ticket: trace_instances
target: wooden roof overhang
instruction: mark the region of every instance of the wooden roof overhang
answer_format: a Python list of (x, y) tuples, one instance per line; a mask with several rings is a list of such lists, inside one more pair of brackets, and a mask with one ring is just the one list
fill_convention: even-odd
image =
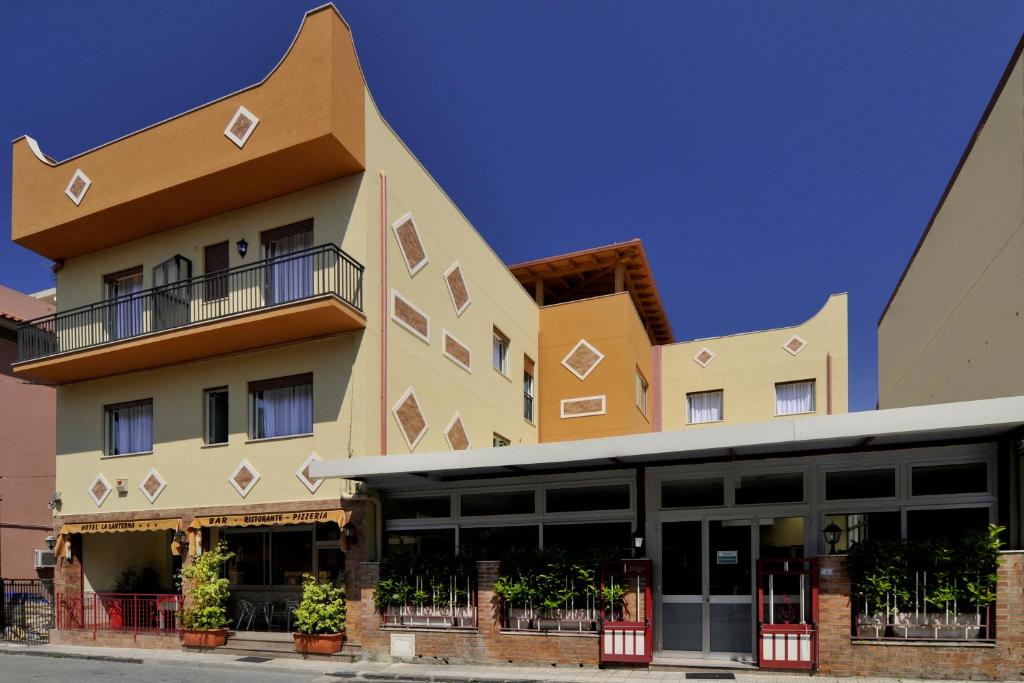
[(616, 286), (621, 284), (622, 290), (629, 293), (653, 344), (669, 344), (675, 340), (654, 279), (651, 267), (640, 239), (633, 239), (628, 241), (511, 265), (510, 270), (527, 291), (543, 305), (568, 302), (601, 296), (619, 291)]

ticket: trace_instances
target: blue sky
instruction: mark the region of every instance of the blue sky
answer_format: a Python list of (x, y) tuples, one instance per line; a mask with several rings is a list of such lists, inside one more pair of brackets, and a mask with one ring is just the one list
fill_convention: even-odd
[[(1023, 2), (587, 2), (493, 2), (443, 1), (337, 2), (353, 28), (363, 68), (380, 111), (507, 263), (640, 236), (645, 241), (677, 338), (687, 339), (796, 324), (813, 315), (832, 292), (850, 292), (851, 409), (871, 409), (876, 401), (876, 321), (940, 196), (1024, 28)], [(27, 132), (59, 160), (256, 82), (282, 57), (312, 0), (261, 0), (161, 3), (0, 0), (0, 137), (8, 141)], [(0, 283), (30, 292), (53, 285), (47, 262), (5, 239), (0, 240)], [(9, 236), (11, 147), (0, 151), (0, 232)]]

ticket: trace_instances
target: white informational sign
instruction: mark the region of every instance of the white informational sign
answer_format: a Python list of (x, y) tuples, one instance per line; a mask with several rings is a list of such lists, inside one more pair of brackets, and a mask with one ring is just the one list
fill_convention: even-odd
[(716, 552), (716, 561), (718, 565), (738, 565), (738, 550), (720, 550)]

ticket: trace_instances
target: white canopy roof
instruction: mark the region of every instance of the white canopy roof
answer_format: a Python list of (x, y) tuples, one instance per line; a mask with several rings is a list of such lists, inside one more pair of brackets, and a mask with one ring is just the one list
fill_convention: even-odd
[(1024, 396), (854, 413), (785, 418), (750, 424), (715, 426), (574, 441), (418, 454), (358, 457), (310, 463), (310, 477), (339, 477), (365, 481), (371, 488), (388, 489), (424, 486), (424, 482), (608, 468), (678, 463), (719, 458), (778, 457), (834, 451), (852, 451), (890, 446), (895, 448), (960, 440), (996, 438), (1024, 425)]

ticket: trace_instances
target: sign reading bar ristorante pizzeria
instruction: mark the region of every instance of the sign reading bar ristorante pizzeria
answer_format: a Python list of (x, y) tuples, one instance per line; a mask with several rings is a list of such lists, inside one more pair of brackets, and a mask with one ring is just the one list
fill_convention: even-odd
[(233, 515), (217, 515), (196, 517), (190, 526), (194, 528), (205, 527), (226, 527), (303, 524), (335, 522), (340, 526), (345, 523), (346, 513), (342, 510), (317, 511)]

